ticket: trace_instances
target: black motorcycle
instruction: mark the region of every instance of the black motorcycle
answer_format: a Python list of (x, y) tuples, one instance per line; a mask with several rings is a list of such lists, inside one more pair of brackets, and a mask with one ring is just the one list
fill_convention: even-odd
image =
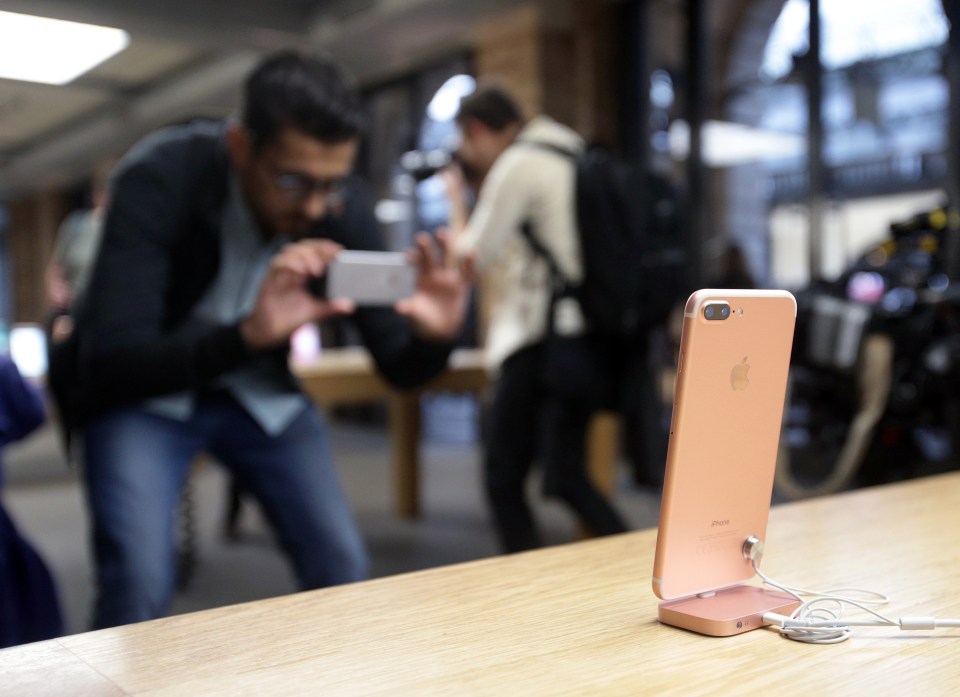
[(913, 477), (956, 467), (960, 449), (955, 435), (960, 424), (960, 285), (951, 283), (944, 271), (941, 251), (946, 230), (906, 224), (892, 226), (892, 239), (869, 251), (834, 283), (818, 284), (798, 294), (798, 321), (775, 487), (778, 497), (789, 499), (832, 493), (847, 488)]

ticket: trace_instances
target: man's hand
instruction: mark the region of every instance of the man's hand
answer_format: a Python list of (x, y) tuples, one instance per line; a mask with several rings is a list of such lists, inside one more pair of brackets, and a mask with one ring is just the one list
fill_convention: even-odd
[(475, 278), (474, 264), (472, 257), (457, 260), (451, 248), (452, 244), (448, 231), (441, 231), (437, 236), (438, 245), (434, 245), (430, 236), (422, 232), (416, 238), (416, 246), (410, 253), (419, 270), (417, 287), (413, 296), (397, 303), (394, 309), (400, 314), (409, 318), (417, 334), (423, 339), (435, 341), (447, 341), (457, 337), (467, 311), (470, 287)]
[(71, 286), (67, 279), (63, 265), (52, 261), (48, 266), (45, 273), (45, 279), (47, 302), (50, 307), (55, 310), (63, 310), (69, 307), (73, 299), (73, 294)]
[(303, 324), (353, 312), (356, 307), (352, 301), (340, 299), (336, 300), (316, 299), (306, 288), (307, 280), (324, 275), (330, 262), (341, 250), (340, 246), (328, 240), (304, 240), (285, 246), (271, 261), (270, 267), (261, 285), (253, 311), (240, 325), (241, 334), (248, 347), (255, 350), (271, 348), (282, 344)]

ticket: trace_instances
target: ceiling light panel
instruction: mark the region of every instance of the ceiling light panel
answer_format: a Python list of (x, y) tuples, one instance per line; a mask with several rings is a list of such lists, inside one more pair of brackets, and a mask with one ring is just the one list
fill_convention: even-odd
[(119, 29), (0, 11), (0, 78), (56, 85), (67, 84), (125, 48), (130, 42), (129, 33)]

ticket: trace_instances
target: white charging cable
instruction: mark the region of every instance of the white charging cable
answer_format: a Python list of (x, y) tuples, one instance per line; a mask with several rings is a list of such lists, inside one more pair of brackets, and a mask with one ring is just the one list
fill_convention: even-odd
[[(881, 605), (890, 601), (885, 595), (869, 590), (857, 588), (842, 588), (821, 592), (783, 585), (774, 581), (760, 571), (759, 562), (763, 553), (763, 543), (754, 536), (750, 536), (743, 545), (744, 556), (750, 560), (757, 575), (765, 584), (787, 593), (802, 603), (788, 616), (770, 612), (763, 614), (763, 621), (778, 627), (781, 634), (793, 640), (816, 644), (831, 644), (843, 642), (850, 637), (855, 626), (892, 626), (904, 630), (930, 630), (939, 628), (960, 627), (960, 619), (939, 619), (931, 617), (904, 617), (894, 620), (871, 609), (868, 605)], [(874, 616), (873, 618), (857, 620), (843, 617), (843, 610), (848, 604)], [(802, 596), (816, 596), (810, 600), (804, 600)]]

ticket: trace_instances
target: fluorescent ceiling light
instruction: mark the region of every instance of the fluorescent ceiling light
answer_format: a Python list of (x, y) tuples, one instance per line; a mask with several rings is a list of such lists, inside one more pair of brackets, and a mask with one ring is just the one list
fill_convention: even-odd
[[(705, 164), (712, 167), (728, 167), (758, 161), (802, 156), (805, 152), (806, 141), (803, 136), (766, 130), (735, 123), (716, 121), (706, 121), (702, 131), (702, 154)], [(690, 133), (688, 124), (680, 119), (671, 124), (669, 131), (669, 142), (671, 155), (677, 159), (686, 159), (689, 152)]]
[(130, 40), (128, 33), (119, 29), (0, 11), (0, 78), (59, 85), (68, 83), (125, 48)]

